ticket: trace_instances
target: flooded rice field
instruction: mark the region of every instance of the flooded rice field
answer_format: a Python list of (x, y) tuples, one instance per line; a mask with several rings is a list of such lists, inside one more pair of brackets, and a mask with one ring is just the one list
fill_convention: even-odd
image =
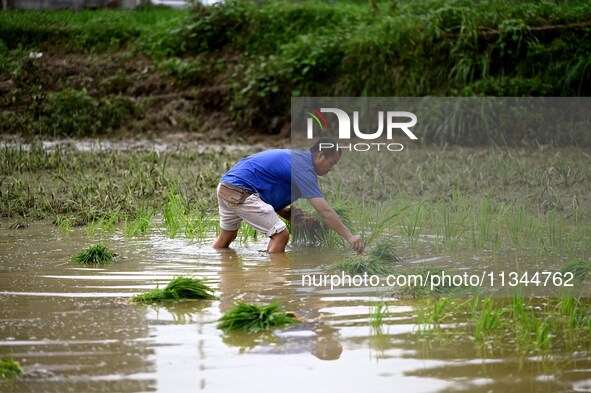
[[(266, 240), (235, 244), (234, 249), (220, 252), (209, 247), (213, 233), (198, 241), (180, 237), (172, 239), (156, 226), (144, 236), (127, 238), (118, 230), (89, 237), (83, 227), (65, 230), (46, 222), (35, 222), (25, 229), (7, 229), (12, 222), (2, 221), (0, 231), (0, 355), (8, 354), (20, 363), (26, 373), (20, 377), (0, 382), (0, 392), (173, 392), (201, 391), (228, 392), (242, 391), (327, 392), (337, 391), (474, 392), (526, 392), (591, 391), (591, 357), (588, 351), (556, 347), (542, 355), (499, 354), (491, 348), (473, 345), (475, 339), (450, 326), (445, 334), (423, 334), (416, 323), (423, 299), (398, 298), (372, 287), (334, 289), (302, 286), (302, 275), (322, 273), (322, 267), (345, 255), (345, 250), (289, 249), (285, 255), (271, 256), (264, 252)], [(303, 322), (290, 328), (260, 334), (224, 332), (216, 328), (219, 319), (237, 300), (264, 304), (278, 299), (285, 310), (295, 312)], [(163, 285), (180, 275), (207, 278), (220, 300), (186, 301), (140, 304), (129, 301), (133, 295)], [(100, 240), (119, 254), (113, 263), (99, 267), (86, 267), (66, 261), (72, 254)], [(381, 301), (388, 308), (380, 324), (371, 324), (372, 306)], [(403, 263), (413, 264), (423, 261), (403, 258)], [(445, 265), (445, 257), (432, 256), (429, 263), (440, 259)]]

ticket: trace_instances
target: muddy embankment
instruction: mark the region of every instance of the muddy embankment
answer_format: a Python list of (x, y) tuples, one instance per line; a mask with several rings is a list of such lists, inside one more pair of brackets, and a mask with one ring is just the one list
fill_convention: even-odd
[[(3, 12), (0, 16), (0, 134), (50, 137), (192, 132), (210, 141), (226, 140), (229, 136), (272, 135), (287, 136), (290, 128), (290, 97), (311, 96), (418, 96), (471, 97), (588, 96), (591, 92), (590, 34), (591, 5), (584, 1), (552, 2), (507, 2), (499, 0), (484, 3), (427, 1), (423, 2), (402, 1), (379, 3), (377, 11), (365, 4), (340, 2), (335, 4), (231, 1), (222, 5), (179, 11), (155, 8), (132, 11), (113, 10), (42, 12)], [(424, 135), (424, 143), (459, 144), (519, 143), (591, 146), (588, 133), (544, 128), (536, 131), (502, 130), (491, 136), (476, 129), (452, 130)]]

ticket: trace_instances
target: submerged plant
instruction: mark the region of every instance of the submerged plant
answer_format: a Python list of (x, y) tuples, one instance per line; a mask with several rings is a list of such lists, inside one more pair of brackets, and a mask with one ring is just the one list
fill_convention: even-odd
[(238, 301), (235, 306), (223, 315), (219, 320), (218, 328), (222, 330), (237, 330), (253, 332), (298, 323), (298, 319), (287, 313), (279, 310), (280, 302), (273, 302), (266, 306), (261, 306), (254, 304), (249, 304)]
[(366, 273), (370, 275), (386, 275), (390, 273), (390, 271), (386, 263), (374, 257), (353, 256), (345, 259), (337, 263), (330, 266), (328, 270), (337, 271), (341, 271), (351, 275), (357, 275)]
[(0, 378), (9, 378), (24, 374), (20, 366), (20, 364), (10, 357), (7, 357), (0, 359)]
[(402, 259), (396, 255), (394, 247), (392, 243), (386, 239), (382, 239), (374, 246), (370, 252), (370, 256), (378, 260), (385, 262), (397, 262)]
[(104, 264), (112, 262), (116, 254), (105, 246), (101, 244), (96, 245), (87, 248), (81, 252), (69, 258), (70, 261), (75, 262), (87, 264)]
[(162, 289), (157, 288), (151, 291), (146, 292), (137, 295), (132, 298), (132, 301), (141, 302), (151, 302), (167, 300), (196, 299), (204, 299), (208, 300), (217, 298), (214, 294), (214, 289), (205, 284), (205, 280), (196, 278), (179, 276), (168, 283), (166, 287)]

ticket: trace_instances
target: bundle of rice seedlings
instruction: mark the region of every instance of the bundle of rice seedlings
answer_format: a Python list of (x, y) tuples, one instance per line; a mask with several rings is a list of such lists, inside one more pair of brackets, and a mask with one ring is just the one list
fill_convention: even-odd
[(573, 273), (574, 279), (577, 281), (583, 281), (591, 271), (591, 261), (574, 260), (567, 263), (562, 267), (561, 272), (563, 274), (568, 272)]
[[(292, 235), (292, 244), (298, 246), (330, 246), (336, 243), (342, 243), (342, 239), (338, 236), (324, 223), (316, 212), (312, 213), (293, 207), (292, 211), (290, 231)], [(350, 228), (351, 224), (349, 217), (348, 210), (344, 208), (335, 207), (334, 209), (341, 219), (344, 225)]]
[(391, 263), (398, 262), (402, 259), (396, 255), (393, 244), (386, 239), (382, 239), (372, 248), (370, 252), (370, 256), (381, 261)]
[(132, 299), (132, 301), (139, 302), (153, 302), (167, 300), (196, 299), (217, 299), (212, 288), (206, 285), (203, 279), (188, 277), (178, 276), (168, 283), (166, 287), (162, 289), (157, 288), (151, 291), (136, 295)]
[(219, 320), (218, 328), (222, 330), (239, 330), (243, 331), (254, 332), (292, 324), (299, 322), (297, 318), (285, 312), (279, 310), (280, 302), (273, 302), (266, 306), (261, 306), (254, 304), (249, 304), (239, 301), (237, 301), (235, 306), (223, 315)]
[(24, 374), (23, 371), (18, 362), (14, 361), (11, 357), (7, 357), (0, 359), (0, 378), (9, 378)]
[(81, 252), (69, 258), (70, 261), (75, 262), (87, 264), (105, 264), (111, 262), (115, 258), (116, 254), (105, 246), (101, 244), (97, 244), (97, 245), (89, 247), (85, 249)]
[(345, 259), (329, 267), (330, 270), (335, 271), (341, 271), (351, 275), (361, 275), (365, 273), (372, 275), (386, 275), (390, 273), (388, 266), (382, 261), (374, 257), (354, 256)]

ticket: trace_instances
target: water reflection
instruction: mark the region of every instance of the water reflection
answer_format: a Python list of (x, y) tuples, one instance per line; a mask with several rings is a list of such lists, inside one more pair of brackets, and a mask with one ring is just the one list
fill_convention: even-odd
[(278, 299), (283, 300), (283, 309), (287, 311), (298, 310), (297, 315), (304, 322), (276, 333), (264, 332), (259, 333), (225, 332), (222, 336), (224, 343), (239, 348), (239, 352), (243, 353), (248, 350), (252, 353), (263, 354), (290, 354), (309, 353), (322, 360), (335, 360), (339, 358), (343, 350), (338, 334), (338, 329), (321, 322), (319, 310), (328, 304), (316, 298), (298, 298), (291, 284), (292, 254), (265, 254), (256, 265), (248, 266), (235, 249), (218, 250), (220, 259), (219, 286), (221, 295), (220, 306), (220, 314), (224, 313), (234, 305), (236, 300), (267, 304)]
[[(497, 350), (478, 352), (473, 342), (462, 331), (450, 332), (444, 337), (416, 334), (416, 299), (394, 301), (370, 288), (348, 288), (341, 291), (301, 286), (301, 274), (323, 273), (323, 266), (333, 263), (341, 254), (317, 249), (293, 249), (284, 255), (271, 255), (257, 251), (266, 247), (266, 241), (236, 246), (235, 250), (214, 251), (209, 246), (210, 241), (195, 243), (181, 237), (169, 239), (159, 229), (140, 239), (127, 239), (112, 233), (89, 239), (84, 229), (75, 229), (65, 235), (50, 224), (33, 223), (30, 228), (0, 236), (0, 352), (9, 354), (22, 363), (30, 377), (15, 380), (9, 391), (143, 392), (152, 391), (168, 392), (205, 390), (218, 392), (282, 390), (286, 392), (316, 391), (391, 391), (393, 386), (412, 392), (493, 391), (591, 391), (591, 361), (588, 351), (552, 350), (552, 357), (518, 359)], [(225, 333), (216, 328), (218, 320), (238, 300), (265, 305), (279, 299), (285, 310), (294, 312), (304, 320), (301, 324), (269, 333), (252, 334), (237, 332)], [(174, 302), (147, 305), (129, 303), (129, 296), (167, 283), (175, 274), (208, 278), (221, 300)], [(106, 241), (123, 256), (113, 264), (103, 268), (91, 269), (66, 263), (65, 259), (91, 242)], [(371, 328), (369, 311), (376, 303), (384, 301), (389, 308), (380, 327)], [(447, 258), (444, 263), (458, 262)]]

